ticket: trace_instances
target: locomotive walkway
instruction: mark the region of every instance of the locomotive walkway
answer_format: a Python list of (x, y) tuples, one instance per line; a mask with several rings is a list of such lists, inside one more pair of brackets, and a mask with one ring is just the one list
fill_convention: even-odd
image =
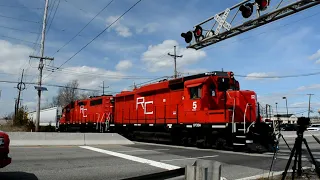
[[(61, 146), (25, 147), (17, 146), (11, 147), (11, 155), (13, 158), (13, 163), (0, 171), (0, 179), (12, 180), (19, 179), (35, 180), (42, 179), (50, 180), (75, 179), (79, 180), (90, 179), (102, 180), (103, 179), (120, 179), (164, 171), (177, 167), (183, 167), (190, 164), (193, 164), (196, 159), (205, 159), (218, 161), (222, 163), (222, 176), (228, 179), (234, 180), (262, 174), (270, 172), (269, 170), (273, 154), (269, 153), (261, 154), (249, 154), (238, 152), (200, 149), (191, 147), (181, 147), (143, 143), (134, 143), (136, 144), (121, 145)], [(280, 151), (273, 171), (283, 171), (290, 152), (282, 142)], [(309, 137), (306, 138), (316, 159), (320, 157), (320, 145)], [(308, 162), (309, 158), (303, 156), (303, 161), (302, 166), (310, 167), (312, 163)], [(294, 138), (286, 138), (292, 148), (294, 142)]]

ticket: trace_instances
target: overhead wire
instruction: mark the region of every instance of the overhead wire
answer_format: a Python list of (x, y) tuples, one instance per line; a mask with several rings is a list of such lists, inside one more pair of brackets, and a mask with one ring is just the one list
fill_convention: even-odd
[(38, 44), (30, 41), (29, 41), (17, 38), (3, 35), (0, 35), (2, 37), (3, 37), (16, 40), (23, 42), (34, 44)]
[(235, 74), (234, 76), (240, 77), (251, 78), (255, 78), (268, 79), (273, 78), (271, 79), (280, 78), (278, 79), (282, 78), (286, 78), (299, 77), (303, 77), (310, 76), (319, 75), (320, 73), (320, 72), (313, 72), (315, 73), (310, 73), (298, 74), (290, 75), (274, 76), (252, 76)]
[(53, 56), (57, 53), (72, 41), (88, 26), (94, 19), (108, 7), (114, 0), (112, 0), (98, 12), (85, 26), (74, 36), (66, 43), (55, 52), (52, 56)]
[(8, 16), (0, 15), (0, 17), (6, 18), (13, 19), (17, 20), (22, 21), (33, 23), (41, 23), (39, 22), (38, 22), (30, 20), (24, 19), (13, 17)]
[[(108, 26), (102, 31), (97, 35), (90, 41), (84, 46), (68, 59), (58, 67), (58, 69), (62, 67), (62, 66), (68, 62), (79, 53), (95, 40), (101, 35), (115, 23), (126, 14), (132, 9), (139, 3), (143, 0), (139, 0), (135, 3), (127, 10), (120, 16)], [(49, 73), (51, 74), (47, 75), (44, 79), (51, 75), (53, 73)]]
[(40, 10), (43, 8), (37, 7), (32, 7), (20, 6), (6, 5), (0, 5), (0, 7), (4, 7), (13, 8), (23, 8), (32, 9), (36, 9)]
[[(76, 88), (62, 85), (50, 84), (43, 83), (42, 85), (45, 86), (57, 87), (68, 88), (72, 88), (80, 90), (89, 91), (101, 91), (99, 90), (92, 89), (80, 88)], [(4, 80), (0, 80), (0, 83), (7, 83), (16, 84), (20, 82), (18, 81), (12, 81)], [(24, 82), (24, 84), (35, 85), (37, 85), (37, 83), (31, 82)]]
[(24, 30), (10, 27), (0, 25), (0, 28), (11, 29), (12, 30), (25, 32), (35, 34), (40, 34), (37, 32)]
[(47, 31), (47, 35), (49, 33), (50, 29), (51, 26), (53, 21), (55, 18), (56, 13), (59, 7), (60, 3), (61, 0), (57, 0), (54, 2), (52, 9), (53, 7), (54, 9), (54, 5), (56, 1), (58, 1), (58, 3), (56, 7), (55, 11), (52, 18), (48, 28)]

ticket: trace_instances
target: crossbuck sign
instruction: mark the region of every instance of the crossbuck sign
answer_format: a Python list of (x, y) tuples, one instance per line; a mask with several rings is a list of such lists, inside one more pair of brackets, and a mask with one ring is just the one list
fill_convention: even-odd
[(230, 10), (231, 9), (227, 8), (221, 18), (217, 13), (214, 17), (214, 18), (218, 23), (218, 25), (214, 33), (216, 34), (214, 35), (218, 35), (222, 26), (226, 29), (229, 30), (231, 29), (231, 24), (229, 24), (226, 20), (228, 15), (230, 11)]

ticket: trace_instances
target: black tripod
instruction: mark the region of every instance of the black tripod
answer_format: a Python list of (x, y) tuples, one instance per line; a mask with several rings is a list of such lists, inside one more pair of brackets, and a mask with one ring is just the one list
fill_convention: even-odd
[(279, 148), (280, 137), (281, 138), (282, 138), (285, 143), (290, 151), (291, 151), (291, 149), (288, 144), (284, 137), (281, 133), (281, 131), (280, 124), (281, 124), (280, 120), (276, 120), (278, 121), (278, 128), (279, 132), (277, 140), (275, 145), (274, 146), (274, 152), (270, 168), (268, 176), (269, 179), (270, 174), (273, 169), (273, 166), (275, 162), (275, 158), (276, 159)]
[[(313, 156), (306, 140), (303, 136), (303, 134), (306, 128), (306, 125), (310, 123), (304, 124), (307, 122), (302, 122), (307, 118), (299, 118), (298, 121), (298, 125), (297, 138), (295, 139), (295, 143), (293, 148), (291, 152), (291, 154), (286, 166), (285, 170), (282, 175), (282, 180), (284, 180), (286, 176), (287, 172), (292, 160), (293, 155), (295, 155), (295, 158), (293, 168), (292, 179), (294, 179), (295, 172), (296, 168), (297, 161), (298, 159), (298, 167), (297, 172), (298, 176), (301, 176), (302, 174), (301, 155), (303, 154), (301, 153), (302, 147), (302, 142), (304, 143), (312, 160), (312, 162), (315, 166), (316, 174), (317, 172), (318, 177), (320, 177), (320, 173), (319, 168)], [(310, 121), (309, 117), (308, 120)], [(300, 119), (300, 123), (299, 121)]]

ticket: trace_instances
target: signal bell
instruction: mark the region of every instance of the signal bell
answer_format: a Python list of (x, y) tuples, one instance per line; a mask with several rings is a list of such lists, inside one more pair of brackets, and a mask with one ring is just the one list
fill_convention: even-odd
[(252, 15), (253, 11), (253, 3), (246, 3), (245, 5), (241, 5), (239, 8), (240, 12), (241, 10), (242, 15), (244, 18), (248, 18)]
[(183, 37), (184, 38), (186, 43), (190, 43), (192, 39), (193, 34), (191, 33), (193, 32), (189, 31), (186, 33), (181, 33), (181, 37)]

